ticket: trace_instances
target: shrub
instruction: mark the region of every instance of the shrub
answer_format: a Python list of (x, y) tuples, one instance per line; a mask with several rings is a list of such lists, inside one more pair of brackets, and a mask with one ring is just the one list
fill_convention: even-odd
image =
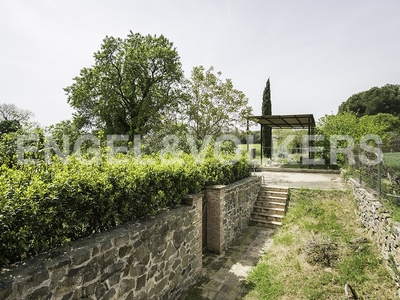
[(96, 163), (88, 164), (71, 155), (65, 164), (55, 158), (51, 164), (22, 165), (13, 169), (3, 165), (0, 170), (0, 267), (43, 252), (56, 250), (72, 241), (110, 228), (125, 222), (156, 214), (160, 209), (177, 206), (186, 194), (200, 192), (206, 185), (219, 184), (228, 184), (250, 175), (250, 169), (244, 156), (238, 161), (227, 164), (229, 157), (219, 160), (210, 154), (200, 164), (193, 157), (184, 154), (178, 159), (157, 156), (143, 157), (140, 161), (132, 157), (119, 164), (101, 160)]

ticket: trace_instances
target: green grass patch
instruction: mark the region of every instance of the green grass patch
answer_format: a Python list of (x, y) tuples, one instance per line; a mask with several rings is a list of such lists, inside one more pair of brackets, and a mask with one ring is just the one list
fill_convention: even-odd
[[(398, 222), (400, 222), (400, 209), (399, 202), (400, 200), (397, 198), (393, 198), (389, 196), (384, 197), (386, 198), (381, 198), (381, 202), (385, 208), (390, 214), (391, 217), (393, 221)], [(393, 199), (388, 199), (391, 198)]]
[[(249, 151), (250, 153), (251, 149), (256, 149), (256, 157), (260, 157), (261, 155), (261, 144), (249, 144)], [(247, 151), (247, 144), (241, 144), (237, 146), (242, 150), (243, 150)]]
[(248, 277), (248, 285), (251, 289), (244, 299), (345, 299), (344, 286), (347, 282), (365, 299), (397, 299), (397, 290), (393, 281), (386, 269), (376, 246), (368, 240), (359, 243), (349, 242), (358, 237), (364, 237), (365, 232), (354, 212), (356, 205), (353, 195), (348, 191), (329, 191), (302, 189), (296, 189), (291, 192), (291, 198), (290, 207), (283, 221), (283, 225), (274, 235), (274, 244), (263, 257)]
[(280, 269), (278, 266), (269, 264), (265, 262), (261, 264), (249, 275), (248, 280), (251, 284), (250, 285), (251, 288), (253, 286), (258, 288), (258, 291), (261, 297), (257, 299), (274, 300), (281, 296), (285, 295), (284, 285), (278, 280), (277, 280)]
[(386, 165), (391, 168), (400, 171), (400, 152), (394, 152), (392, 153), (384, 153), (383, 158)]

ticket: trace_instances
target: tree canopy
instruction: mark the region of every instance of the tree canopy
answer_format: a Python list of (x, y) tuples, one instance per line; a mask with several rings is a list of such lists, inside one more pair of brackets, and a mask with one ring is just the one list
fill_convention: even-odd
[(3, 103), (4, 104), (0, 104), (0, 121), (17, 121), (21, 123), (24, 123), (29, 122), (30, 118), (34, 115), (31, 111), (18, 108), (15, 104), (11, 104)]
[(358, 117), (366, 115), (375, 115), (379, 113), (387, 113), (391, 114), (395, 116), (400, 116), (400, 85), (396, 84), (387, 84), (382, 87), (374, 87), (366, 91), (361, 92), (353, 95), (346, 101), (342, 103), (339, 107), (338, 112), (341, 113), (348, 111), (356, 113)]
[(206, 70), (203, 66), (198, 66), (193, 68), (191, 75), (185, 86), (185, 96), (179, 111), (183, 125), (184, 123), (188, 133), (193, 134), (198, 141), (204, 140), (208, 134), (215, 137), (226, 131), (231, 130), (237, 126), (244, 125), (247, 117), (251, 115), (252, 108), (248, 104), (248, 99), (242, 91), (235, 89), (231, 79), (226, 79), (224, 82), (221, 78), (222, 72), (214, 72), (213, 66)]
[(15, 104), (10, 104), (4, 103), (0, 105), (0, 136), (10, 133), (16, 132), (24, 127), (28, 127), (31, 123), (30, 119), (34, 115), (31, 111), (18, 108)]
[(69, 104), (75, 109), (74, 118), (78, 127), (89, 129), (101, 129), (107, 134), (145, 134), (158, 123), (162, 115), (176, 107), (179, 91), (179, 85), (183, 77), (183, 73), (178, 53), (172, 42), (163, 36), (143, 36), (138, 33), (130, 33), (125, 39), (110, 37), (104, 39), (100, 50), (94, 54), (94, 66), (81, 69), (79, 76), (75, 77), (72, 85), (65, 88)]
[[(262, 125), (262, 129), (263, 152), (264, 157), (272, 158), (272, 129), (266, 125)], [(262, 113), (262, 115), (272, 115), (271, 91), (270, 88), (270, 79), (268, 78), (266, 85), (263, 92)]]

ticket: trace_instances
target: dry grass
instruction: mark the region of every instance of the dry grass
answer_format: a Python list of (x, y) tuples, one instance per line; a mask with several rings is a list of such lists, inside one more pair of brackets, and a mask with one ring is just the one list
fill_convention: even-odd
[(398, 299), (396, 287), (392, 279), (386, 269), (375, 244), (370, 241), (358, 243), (350, 243), (354, 238), (367, 237), (355, 213), (355, 203), (353, 195), (347, 191), (327, 191), (301, 189), (292, 191), (289, 211), (285, 217), (283, 226), (274, 234), (274, 244), (249, 276), (248, 281), (252, 289), (244, 299), (345, 299), (344, 287), (347, 282), (365, 299)]

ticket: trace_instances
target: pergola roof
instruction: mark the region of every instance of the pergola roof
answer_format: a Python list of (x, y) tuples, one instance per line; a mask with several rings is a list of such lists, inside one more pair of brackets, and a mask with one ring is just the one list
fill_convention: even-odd
[(306, 129), (315, 127), (315, 122), (313, 114), (300, 114), (296, 115), (276, 115), (254, 116), (250, 117), (251, 120), (253, 120), (262, 125), (265, 125), (271, 128), (290, 128), (295, 129), (302, 128)]

